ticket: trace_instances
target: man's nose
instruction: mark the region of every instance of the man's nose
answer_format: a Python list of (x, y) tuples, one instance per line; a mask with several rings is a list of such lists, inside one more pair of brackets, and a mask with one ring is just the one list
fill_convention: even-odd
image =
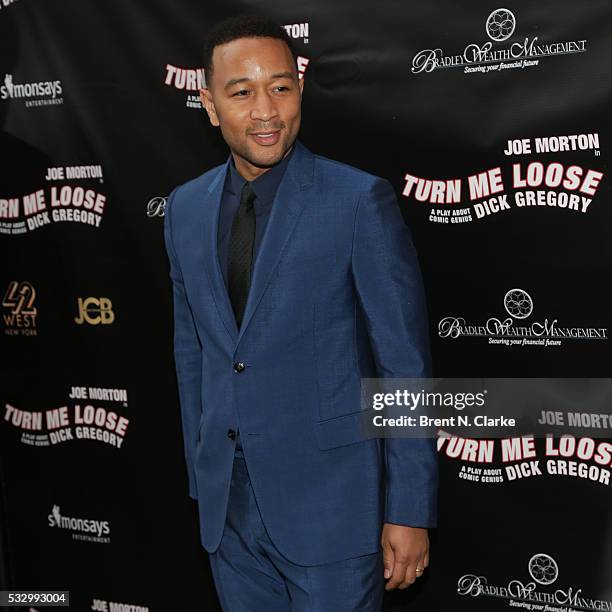
[(277, 110), (273, 98), (266, 92), (257, 94), (255, 98), (253, 106), (251, 110), (251, 117), (252, 119), (266, 122), (277, 115)]

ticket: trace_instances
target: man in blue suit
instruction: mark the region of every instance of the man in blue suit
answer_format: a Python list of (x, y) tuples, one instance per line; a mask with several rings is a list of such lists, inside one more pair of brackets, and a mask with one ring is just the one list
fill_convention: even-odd
[(411, 235), (401, 216), (389, 181), (310, 152), (297, 138), (304, 81), (298, 77), (295, 54), (283, 27), (257, 17), (240, 17), (225, 21), (210, 32), (205, 48), (206, 87), (200, 94), (212, 125), (219, 126), (231, 153), (226, 162), (171, 191), (165, 213), (165, 237), (174, 292), (175, 349), (190, 497), (198, 500), (202, 546), (208, 551), (219, 598), (225, 611), (300, 612), (380, 610), (384, 589), (407, 588), (429, 563), (428, 529), (436, 524), (437, 455), (432, 439), (366, 438), (361, 429), (361, 377), (425, 377), (429, 375), (427, 320), (422, 281)]

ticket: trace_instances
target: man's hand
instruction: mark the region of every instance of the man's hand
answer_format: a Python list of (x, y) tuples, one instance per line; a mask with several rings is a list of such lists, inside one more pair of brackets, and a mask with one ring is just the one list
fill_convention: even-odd
[(381, 543), (383, 552), (384, 570), (384, 578), (389, 579), (384, 589), (388, 591), (397, 588), (404, 589), (414, 583), (416, 579), (421, 576), (424, 570), (429, 564), (429, 542), (427, 529), (384, 523), (382, 532)]

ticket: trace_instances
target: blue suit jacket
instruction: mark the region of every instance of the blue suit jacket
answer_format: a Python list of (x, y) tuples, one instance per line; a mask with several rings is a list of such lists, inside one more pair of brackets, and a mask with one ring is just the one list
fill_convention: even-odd
[[(165, 211), (165, 238), (174, 293), (175, 351), (190, 496), (198, 500), (202, 545), (211, 553), (219, 546), (225, 521), (235, 443), (227, 436), (228, 429), (239, 429), (255, 496), (266, 528), (275, 545), (289, 560), (302, 565), (322, 564), (378, 551), (382, 522), (427, 527), (436, 525), (437, 455), (433, 441), (422, 439), (367, 439), (360, 428), (361, 377), (425, 377), (430, 375), (426, 308), (419, 266), (409, 230), (402, 218), (389, 181), (313, 153), (298, 141), (277, 192), (268, 224), (255, 263), (242, 326), (238, 331), (220, 268), (217, 250), (217, 224), (224, 181), (229, 161), (172, 190)], [(238, 373), (232, 365), (242, 361), (246, 367)]]

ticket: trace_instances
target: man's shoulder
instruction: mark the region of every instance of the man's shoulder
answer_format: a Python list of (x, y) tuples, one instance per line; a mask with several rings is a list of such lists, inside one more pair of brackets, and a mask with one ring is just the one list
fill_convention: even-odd
[(220, 164), (199, 175), (173, 188), (170, 193), (167, 201), (165, 215), (174, 219), (182, 218), (189, 219), (200, 206), (210, 187), (217, 178), (223, 179), (222, 174), (225, 164)]
[(187, 181), (176, 186), (172, 191), (173, 192), (180, 193), (184, 197), (189, 197), (209, 188), (212, 183), (219, 175), (225, 166), (224, 162)]
[(355, 191), (366, 191), (370, 189), (380, 181), (388, 182), (387, 179), (350, 164), (318, 154), (314, 154), (316, 169), (316, 176), (319, 181), (328, 181), (336, 187), (342, 190)]

